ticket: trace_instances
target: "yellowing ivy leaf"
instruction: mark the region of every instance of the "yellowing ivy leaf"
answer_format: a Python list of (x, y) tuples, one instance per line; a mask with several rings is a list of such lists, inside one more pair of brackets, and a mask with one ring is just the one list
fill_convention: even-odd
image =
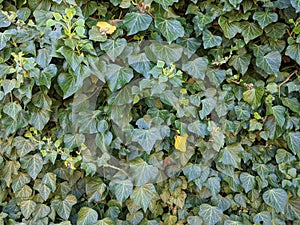
[(111, 34), (115, 32), (116, 28), (116, 26), (114, 26), (106, 22), (101, 21), (97, 23), (96, 26), (100, 28), (101, 35), (102, 34)]
[(180, 151), (185, 152), (186, 152), (186, 144), (188, 136), (188, 134), (184, 134), (183, 136), (177, 135), (175, 137), (175, 148)]

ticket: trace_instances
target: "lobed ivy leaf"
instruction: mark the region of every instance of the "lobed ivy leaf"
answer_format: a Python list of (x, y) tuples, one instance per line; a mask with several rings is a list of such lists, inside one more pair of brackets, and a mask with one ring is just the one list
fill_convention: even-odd
[(147, 30), (150, 25), (152, 21), (152, 17), (145, 13), (141, 13), (133, 12), (131, 13), (127, 13), (124, 18), (123, 22), (128, 32), (128, 35), (132, 35), (137, 33), (141, 31)]
[(80, 65), (84, 58), (82, 54), (78, 55), (74, 50), (68, 47), (64, 46), (60, 48), (56, 51), (63, 55), (67, 62), (69, 64), (73, 71), (77, 71), (76, 70)]
[(158, 173), (158, 169), (154, 166), (149, 164), (143, 160), (139, 158), (136, 158), (130, 165), (130, 170), (136, 186), (141, 186), (152, 181), (156, 181), (155, 180), (157, 177)]
[(172, 44), (168, 45), (164, 45), (159, 43), (152, 43), (150, 47), (151, 50), (155, 55), (157, 59), (158, 60), (166, 62), (169, 65), (176, 62), (180, 59), (182, 55), (183, 49), (180, 45)]
[(107, 67), (106, 80), (108, 84), (111, 91), (115, 91), (120, 89), (121, 88), (133, 78), (133, 71), (131, 68), (127, 67), (122, 67), (116, 64), (109, 64)]
[(157, 141), (162, 139), (160, 132), (158, 128), (152, 127), (154, 128), (146, 129), (135, 129), (133, 133), (133, 141), (138, 142), (149, 155)]
[(253, 15), (253, 19), (258, 22), (258, 23), (263, 30), (267, 25), (268, 25), (272, 23), (277, 21), (278, 20), (278, 16), (274, 11), (273, 13), (268, 11), (263, 11), (258, 12), (255, 12)]
[(5, 113), (13, 119), (16, 120), (19, 113), (22, 109), (21, 105), (15, 102), (10, 102), (6, 104), (5, 104), (3, 108), (3, 112)]
[(24, 164), (24, 166), (31, 178), (36, 179), (39, 174), (41, 171), (43, 167), (43, 160), (40, 154), (38, 153), (35, 154), (30, 156), (27, 156), (26, 160)]
[(197, 36), (199, 36), (208, 24), (212, 22), (213, 21), (213, 17), (211, 16), (209, 16), (200, 12), (197, 12), (197, 15), (193, 18), (194, 28)]
[(300, 132), (298, 131), (296, 132), (291, 132), (287, 133), (287, 142), (290, 149), (294, 154), (299, 156), (300, 154)]
[(296, 113), (300, 114), (300, 103), (297, 98), (282, 98), (282, 102), (284, 106), (288, 107), (290, 110)]
[(263, 199), (266, 204), (274, 208), (277, 212), (281, 212), (283, 213), (288, 199), (288, 195), (285, 190), (284, 190), (280, 188), (272, 188), (274, 189), (269, 189), (269, 190), (263, 193)]
[(291, 44), (293, 45), (289, 45), (286, 50), (285, 54), (291, 58), (291, 59), (295, 60), (298, 64), (299, 66), (300, 64), (300, 44)]
[(204, 49), (206, 49), (221, 45), (222, 41), (222, 37), (220, 36), (214, 35), (208, 30), (204, 30), (202, 34), (202, 37)]
[(247, 44), (249, 41), (254, 39), (261, 35), (262, 35), (263, 31), (262, 30), (257, 24), (249, 22), (242, 22), (241, 25), (242, 34), (244, 38), (245, 43)]
[(262, 212), (256, 214), (253, 219), (255, 223), (259, 224), (263, 222), (263, 223), (267, 224), (271, 224), (271, 216), (270, 212), (266, 211), (262, 211)]
[(208, 204), (205, 203), (200, 205), (198, 214), (201, 216), (205, 224), (209, 225), (213, 225), (219, 222), (221, 219), (222, 214), (223, 214), (221, 210), (214, 206), (212, 206)]
[(78, 89), (77, 81), (75, 76), (71, 74), (67, 73), (60, 73), (57, 79), (58, 84), (62, 90), (64, 94), (64, 99), (69, 97), (75, 93)]
[(218, 20), (218, 22), (221, 28), (224, 33), (224, 36), (229, 39), (232, 39), (236, 34), (241, 32), (240, 24), (237, 22), (230, 22), (229, 20), (222, 16), (220, 16)]
[(236, 168), (240, 168), (241, 158), (243, 150), (244, 151), (243, 147), (239, 144), (234, 144), (227, 146), (223, 149), (220, 152), (219, 161), (226, 165), (230, 165)]
[(235, 70), (242, 74), (242, 75), (246, 73), (250, 64), (251, 59), (251, 55), (249, 54), (245, 54), (241, 55), (233, 55), (230, 60), (229, 63), (229, 65), (233, 66)]
[(78, 213), (77, 224), (78, 225), (94, 225), (98, 219), (98, 215), (97, 211), (91, 208), (85, 206), (81, 208), (80, 209)]
[(184, 35), (184, 29), (180, 22), (174, 19), (166, 19), (162, 17), (155, 17), (155, 27), (159, 30), (169, 43), (170, 43), (180, 37), (183, 37)]
[(239, 176), (243, 189), (244, 187), (245, 192), (247, 193), (252, 190), (254, 189), (255, 185), (255, 177), (250, 174), (246, 172), (244, 172), (240, 174), (240, 178)]
[(106, 53), (114, 63), (117, 58), (117, 57), (121, 55), (122, 51), (123, 52), (127, 45), (127, 43), (126, 39), (123, 38), (114, 40), (109, 39), (103, 43), (100, 44), (101, 50), (105, 51)]
[(263, 96), (264, 92), (264, 90), (260, 87), (256, 87), (258, 88), (253, 88), (250, 90), (245, 91), (243, 94), (243, 100), (250, 104), (255, 111), (261, 104), (261, 100)]
[(139, 187), (135, 187), (131, 196), (132, 201), (133, 200), (135, 204), (139, 206), (141, 206), (145, 213), (146, 211), (149, 206), (150, 202), (157, 194), (157, 193), (153, 184), (146, 184), (144, 185)]
[(171, 6), (176, 2), (178, 2), (178, 0), (153, 0), (158, 3), (166, 10), (167, 10), (169, 6)]
[(198, 57), (192, 61), (188, 61), (188, 62), (182, 65), (182, 70), (186, 72), (191, 76), (197, 79), (199, 79), (204, 80), (205, 74), (207, 70), (208, 62), (208, 61), (206, 58), (202, 57)]
[(55, 209), (56, 212), (62, 219), (67, 220), (68, 220), (69, 217), (73, 206), (74, 205), (77, 203), (77, 200), (75, 196), (71, 194), (70, 194), (66, 196), (64, 200), (57, 199), (53, 199), (51, 202), (51, 206)]
[(133, 184), (130, 179), (123, 180), (117, 179), (113, 179), (109, 184), (112, 191), (116, 197), (117, 200), (121, 203), (123, 203), (132, 193), (133, 188)]
[(277, 124), (281, 127), (283, 127), (283, 126), (285, 122), (285, 116), (286, 108), (280, 105), (276, 106), (273, 106), (272, 108), (273, 114), (275, 118)]
[(281, 63), (281, 55), (278, 51), (274, 51), (260, 57), (257, 57), (256, 61), (256, 65), (262, 69), (268, 74), (278, 76), (279, 70)]
[(25, 219), (28, 219), (32, 214), (35, 210), (37, 205), (35, 201), (31, 200), (27, 200), (25, 201), (21, 201), (20, 206), (21, 212)]

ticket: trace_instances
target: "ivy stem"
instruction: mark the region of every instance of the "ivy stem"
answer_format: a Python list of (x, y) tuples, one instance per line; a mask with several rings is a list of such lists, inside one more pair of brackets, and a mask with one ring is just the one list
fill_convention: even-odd
[(104, 164), (103, 167), (106, 167), (114, 169), (119, 171), (126, 175), (128, 178), (130, 177), (129, 174), (122, 169), (119, 168), (112, 165), (106, 164)]
[(298, 71), (296, 70), (294, 71), (290, 74), (288, 76), (283, 82), (278, 85), (279, 93), (279, 99), (280, 97), (280, 92), (281, 86), (288, 82), (292, 76), (296, 74)]

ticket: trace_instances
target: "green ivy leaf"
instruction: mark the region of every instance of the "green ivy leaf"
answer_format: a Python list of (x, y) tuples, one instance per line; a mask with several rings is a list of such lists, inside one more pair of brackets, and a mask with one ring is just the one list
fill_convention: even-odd
[(263, 211), (259, 213), (254, 216), (253, 221), (258, 224), (262, 224), (260, 223), (262, 222), (266, 224), (271, 224), (271, 216), (270, 212), (267, 211)]
[(99, 220), (93, 225), (115, 225), (115, 222), (109, 218), (105, 218), (101, 220)]
[(191, 76), (197, 79), (199, 79), (204, 80), (205, 74), (207, 70), (208, 62), (208, 61), (206, 58), (202, 57), (198, 57), (192, 61), (188, 61), (188, 62), (182, 65), (182, 70), (186, 72)]
[(188, 178), (188, 182), (189, 182), (198, 178), (201, 176), (201, 172), (202, 172), (200, 167), (199, 165), (189, 164), (187, 165), (183, 168), (183, 172), (186, 177)]
[(25, 219), (28, 219), (32, 214), (36, 208), (37, 205), (36, 202), (35, 202), (31, 200), (27, 200), (25, 201), (21, 201), (20, 206), (21, 212)]
[(258, 88), (253, 88), (250, 90), (245, 91), (243, 94), (243, 100), (250, 104), (255, 111), (261, 104), (261, 100), (263, 96), (264, 92), (264, 89), (260, 87), (256, 87)]
[(289, 220), (293, 220), (291, 221), (298, 219), (299, 221), (300, 217), (300, 201), (299, 197), (294, 198), (293, 196), (293, 198), (289, 198), (287, 202), (286, 210), (285, 211), (287, 218), (289, 218)]
[(296, 9), (296, 13), (300, 12), (300, 0), (291, 0), (291, 2), (292, 6)]
[(2, 174), (3, 178), (6, 183), (7, 187), (11, 187), (10, 186), (12, 180), (12, 176), (18, 174), (18, 171), (20, 167), (20, 163), (19, 162), (14, 160), (15, 161), (6, 161), (4, 166)]
[(69, 217), (73, 206), (74, 205), (77, 203), (77, 200), (75, 196), (71, 194), (70, 194), (66, 196), (64, 200), (62, 200), (56, 199), (52, 200), (51, 205), (55, 210), (56, 212), (62, 219), (67, 220), (68, 220)]
[(298, 64), (299, 66), (300, 64), (300, 44), (291, 44), (293, 45), (289, 45), (286, 50), (285, 54), (291, 58), (291, 59), (295, 60)]
[(209, 30), (204, 30), (202, 35), (203, 45), (204, 45), (204, 49), (206, 49), (221, 45), (222, 41), (222, 37), (220, 36), (213, 35)]
[(31, 114), (29, 122), (32, 125), (37, 129), (41, 131), (48, 122), (50, 118), (50, 112), (46, 110), (38, 108), (34, 108), (31, 112)]
[(257, 24), (248, 22), (242, 22), (241, 25), (242, 34), (244, 38), (245, 43), (247, 44), (249, 41), (254, 39), (261, 35), (262, 35), (263, 31), (262, 30)]
[(275, 118), (277, 124), (281, 127), (283, 127), (283, 126), (285, 122), (285, 116), (286, 108), (280, 105), (276, 106), (273, 106), (272, 108), (273, 114)]
[(88, 202), (98, 202), (102, 200), (103, 200), (104, 194), (104, 193), (106, 190), (106, 185), (102, 180), (102, 179), (98, 177), (94, 177), (90, 178), (90, 176), (87, 180), (86, 187), (85, 186), (86, 193), (88, 200)]
[(64, 46), (60, 48), (56, 51), (62, 54), (66, 60), (68, 64), (69, 64), (73, 71), (77, 71), (76, 70), (80, 65), (84, 58), (84, 56), (83, 55), (79, 55), (72, 49), (68, 47)]
[(283, 98), (282, 99), (281, 98), (283, 105), (287, 107), (292, 111), (299, 114), (297, 115), (300, 115), (300, 103), (297, 98)]
[(144, 75), (144, 77), (149, 78), (149, 72), (151, 68), (151, 64), (149, 59), (147, 57), (145, 53), (139, 53), (141, 54), (137, 54), (131, 55), (129, 56), (128, 61), (129, 64), (135, 71)]
[(10, 39), (12, 35), (11, 30), (6, 30), (2, 33), (0, 33), (0, 50), (4, 49), (7, 43)]
[(232, 4), (235, 8), (239, 8), (238, 7), (243, 0), (229, 0), (230, 4)]
[(229, 20), (222, 16), (220, 16), (218, 22), (220, 26), (224, 33), (224, 36), (229, 39), (232, 39), (236, 34), (241, 32), (241, 30), (238, 22), (229, 22)]
[(276, 13), (272, 13), (268, 11), (265, 11), (261, 12), (255, 12), (253, 15), (253, 19), (258, 22), (258, 23), (263, 30), (267, 25), (268, 25), (272, 23), (277, 21), (278, 19), (278, 15)]
[(131, 12), (132, 13), (127, 13), (124, 18), (123, 22), (128, 32), (127, 35), (132, 35), (137, 33), (141, 31), (147, 30), (150, 25), (152, 21), (152, 17), (145, 13), (141, 13)]
[(212, 196), (215, 197), (219, 194), (221, 187), (220, 182), (220, 178), (216, 177), (211, 177), (205, 182), (204, 186), (209, 189)]
[(216, 106), (216, 102), (214, 98), (208, 97), (210, 98), (206, 98), (202, 100), (201, 99), (202, 108), (199, 112), (199, 117), (200, 115), (201, 120), (205, 118), (204, 117), (208, 116)]
[(5, 95), (9, 93), (16, 87), (17, 83), (15, 79), (9, 80), (8, 79), (4, 79), (1, 83), (1, 85), (3, 89)]
[(35, 150), (36, 146), (34, 143), (29, 140), (24, 138), (20, 136), (17, 136), (13, 141), (13, 147), (14, 145), (16, 149), (18, 154), (20, 157), (24, 157), (26, 155), (30, 152)]
[(160, 132), (158, 128), (151, 128), (149, 129), (135, 129), (133, 133), (133, 141), (138, 142), (147, 153), (150, 154), (155, 144), (158, 140), (161, 140), (161, 137)]
[(56, 189), (56, 174), (52, 173), (53, 172), (49, 172), (47, 173), (46, 173), (42, 179), (42, 183), (46, 185), (48, 187), (49, 187), (52, 192), (54, 192)]
[(35, 154), (30, 156), (28, 156), (26, 161), (24, 165), (24, 166), (31, 178), (36, 179), (39, 174), (41, 171), (43, 167), (43, 160), (40, 154), (38, 153)]
[(158, 3), (166, 10), (167, 10), (169, 6), (171, 6), (176, 2), (178, 2), (178, 0), (153, 0)]
[(45, 68), (40, 72), (34, 75), (35, 81), (35, 83), (39, 86), (45, 85), (49, 90), (50, 89), (51, 83), (51, 79), (56, 76), (57, 72), (57, 67), (53, 64), (51, 64)]
[(127, 45), (127, 43), (126, 39), (123, 38), (114, 40), (109, 39), (105, 42), (100, 44), (101, 50), (104, 50), (109, 57), (110, 57), (113, 62), (115, 62), (116, 58), (121, 55), (121, 54), (124, 50)]
[(133, 183), (128, 178), (127, 180), (113, 179), (109, 184), (112, 191), (116, 197), (116, 198), (119, 202), (121, 205), (132, 193), (133, 187)]
[(179, 38), (184, 36), (184, 29), (180, 22), (174, 19), (166, 19), (162, 17), (155, 17), (155, 25), (162, 34), (167, 40), (170, 43), (175, 40)]
[(187, 221), (189, 225), (196, 225), (203, 224), (203, 219), (202, 221), (201, 217), (197, 216), (188, 216)]
[(182, 46), (183, 46), (183, 53), (189, 58), (194, 54), (195, 54), (198, 48), (200, 47), (201, 43), (195, 38), (180, 38), (182, 39), (178, 39), (177, 43)]
[(97, 42), (105, 42), (107, 40), (107, 36), (102, 34), (100, 31), (99, 27), (95, 26), (93, 26), (92, 29), (89, 30), (89, 40)]
[(121, 88), (133, 78), (133, 71), (131, 68), (127, 67), (122, 67), (118, 65), (114, 64), (109, 64), (107, 67), (106, 79), (109, 87), (111, 91), (115, 91)]
[(150, 49), (155, 55), (157, 59), (165, 62), (170, 65), (171, 63), (175, 63), (176, 62), (180, 59), (182, 55), (183, 49), (180, 45), (172, 44), (168, 45), (164, 45), (159, 43), (153, 43), (152, 45), (151, 43)]
[(213, 225), (220, 221), (221, 219), (222, 214), (223, 214), (221, 210), (214, 206), (212, 206), (208, 204), (201, 204), (199, 208), (199, 216), (201, 216), (205, 224), (209, 225)]
[(266, 56), (257, 57), (256, 61), (256, 65), (262, 69), (268, 74), (278, 76), (279, 70), (281, 63), (281, 55), (278, 51), (274, 51), (264, 55)]
[(244, 172), (240, 174), (240, 177), (239, 177), (242, 184), (242, 186), (244, 189), (246, 193), (247, 193), (252, 190), (254, 189), (255, 183), (255, 177), (250, 174), (246, 172)]
[(45, 202), (47, 200), (51, 192), (51, 189), (47, 186), (40, 181), (42, 180), (36, 180), (34, 185), (34, 189), (37, 190)]
[(77, 81), (75, 76), (68, 73), (60, 73), (57, 79), (57, 80), (59, 86), (62, 90), (64, 94), (64, 99), (69, 97), (75, 93), (78, 89)]
[(198, 12), (196, 16), (193, 18), (194, 28), (195, 31), (197, 36), (199, 36), (205, 28), (207, 25), (208, 24), (212, 22), (213, 21), (213, 17), (211, 16), (206, 15), (200, 12)]
[(240, 168), (240, 164), (242, 155), (243, 150), (244, 151), (243, 147), (239, 144), (233, 144), (227, 146), (223, 149), (220, 152), (220, 162), (221, 162), (226, 165), (230, 165), (236, 168)]
[(158, 174), (158, 169), (152, 165), (150, 165), (146, 162), (143, 160), (139, 158), (136, 158), (130, 165), (130, 170), (134, 179), (136, 187), (137, 186), (141, 186), (147, 183), (155, 180)]
[(249, 54), (245, 54), (241, 55), (236, 55), (232, 56), (229, 62), (229, 65), (233, 66), (235, 70), (242, 74), (243, 76), (246, 73), (250, 64), (251, 59), (251, 55)]
[(29, 183), (31, 180), (30, 176), (26, 173), (19, 172), (16, 176), (13, 176), (12, 187), (14, 193), (20, 190), (24, 185)]
[(146, 211), (149, 206), (150, 202), (157, 194), (157, 193), (153, 184), (146, 184), (140, 187), (136, 187), (133, 191), (131, 198), (134, 202), (137, 205), (143, 208), (144, 212), (146, 212)]
[(287, 133), (287, 142), (290, 149), (295, 155), (300, 155), (300, 132), (296, 131), (298, 132), (291, 132)]
[(271, 189), (263, 193), (263, 199), (266, 204), (274, 208), (277, 212), (281, 212), (284, 213), (284, 210), (288, 199), (288, 195), (285, 190), (284, 190), (280, 188), (273, 188), (275, 189)]
[(36, 59), (36, 63), (43, 68), (46, 68), (50, 63), (52, 58), (51, 53), (51, 51), (50, 50), (46, 48), (43, 48), (38, 50), (38, 54)]
[(16, 120), (19, 113), (22, 109), (21, 105), (15, 102), (10, 102), (6, 104), (5, 104), (3, 108), (3, 112), (5, 113), (13, 119)]
[(77, 225), (94, 225), (98, 219), (98, 212), (93, 209), (85, 206), (81, 208), (78, 213)]

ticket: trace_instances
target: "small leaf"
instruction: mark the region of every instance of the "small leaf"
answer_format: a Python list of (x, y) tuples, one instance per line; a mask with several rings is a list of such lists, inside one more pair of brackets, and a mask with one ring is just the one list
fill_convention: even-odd
[(175, 138), (175, 149), (176, 149), (182, 152), (186, 152), (187, 147), (186, 146), (188, 135), (189, 134), (184, 134), (183, 136), (179, 135), (177, 135), (173, 138)]
[(170, 43), (180, 37), (183, 37), (184, 35), (184, 29), (180, 22), (174, 19), (166, 19), (162, 17), (155, 17), (155, 25), (166, 39)]
[(6, 30), (2, 33), (0, 33), (0, 50), (4, 49), (7, 43), (10, 39), (12, 35), (12, 34), (10, 30)]
[(300, 116), (300, 103), (297, 98), (283, 98), (281, 99), (283, 104), (283, 105), (287, 107), (292, 111), (299, 114)]
[(150, 202), (157, 194), (155, 188), (153, 184), (146, 184), (140, 187), (136, 187), (133, 191), (131, 198), (134, 202), (137, 205), (143, 208), (144, 212), (146, 212), (146, 211), (149, 206)]
[(147, 153), (150, 154), (156, 142), (156, 141), (161, 140), (161, 137), (160, 132), (158, 128), (151, 128), (149, 129), (135, 129), (133, 135), (133, 141), (138, 142)]
[(152, 21), (152, 17), (150, 16), (146, 13), (142, 13), (130, 12), (132, 13), (127, 13), (124, 18), (123, 22), (125, 26), (128, 31), (128, 34), (126, 35), (132, 35), (137, 33), (141, 31), (147, 30), (150, 25)]
[(224, 36), (229, 39), (232, 39), (236, 34), (241, 32), (241, 30), (238, 22), (228, 22), (230, 21), (225, 18), (226, 17), (220, 16), (218, 22), (220, 26), (224, 33)]
[(276, 13), (272, 13), (268, 11), (264, 11), (262, 12), (255, 12), (253, 15), (253, 19), (256, 20), (262, 29), (266, 27), (268, 25), (273, 22), (276, 22), (278, 18), (278, 15)]
[(214, 35), (208, 30), (204, 30), (202, 35), (203, 35), (202, 37), (204, 48), (205, 49), (211, 48), (217, 46), (221, 45), (222, 41), (222, 37)]
[(213, 225), (220, 221), (221, 220), (222, 212), (221, 210), (214, 206), (212, 206), (208, 204), (201, 204), (199, 210), (199, 216), (201, 216), (203, 220), (206, 225)]
[(273, 51), (261, 57), (257, 57), (256, 61), (256, 65), (262, 69), (268, 74), (278, 76), (279, 70), (281, 63), (281, 54), (277, 51)]
[(62, 90), (64, 94), (64, 99), (69, 97), (74, 94), (77, 90), (78, 88), (77, 84), (76, 77), (68, 73), (60, 73), (57, 79), (58, 84), (59, 86)]
[(283, 126), (285, 122), (285, 114), (286, 108), (280, 105), (276, 106), (273, 106), (272, 108), (273, 114), (275, 118), (277, 124), (281, 127), (283, 127)]
[(263, 193), (263, 199), (265, 203), (272, 207), (278, 212), (284, 213), (284, 210), (287, 202), (288, 196), (288, 195), (285, 190), (284, 190), (280, 188), (273, 188), (275, 189), (271, 189)]
[(225, 148), (221, 150), (220, 155), (220, 162), (221, 162), (226, 165), (230, 165), (236, 168), (240, 168), (240, 164), (242, 155), (243, 150), (244, 151), (243, 147), (239, 144), (232, 144), (225, 147)]
[(77, 225), (94, 225), (98, 219), (98, 212), (93, 209), (85, 206), (81, 208), (78, 213)]
[(245, 91), (243, 94), (243, 100), (250, 104), (255, 111), (261, 104), (261, 100), (263, 96), (264, 92), (264, 89), (260, 87), (256, 87), (258, 88), (253, 88), (250, 90)]
[(300, 132), (298, 131), (296, 132), (289, 132), (287, 135), (287, 141), (288, 145), (291, 150), (296, 156), (296, 153), (299, 157), (300, 153)]
[(97, 26), (93, 26), (89, 31), (89, 40), (97, 42), (105, 42), (107, 39), (107, 35), (106, 37), (105, 33), (101, 33), (99, 28)]

